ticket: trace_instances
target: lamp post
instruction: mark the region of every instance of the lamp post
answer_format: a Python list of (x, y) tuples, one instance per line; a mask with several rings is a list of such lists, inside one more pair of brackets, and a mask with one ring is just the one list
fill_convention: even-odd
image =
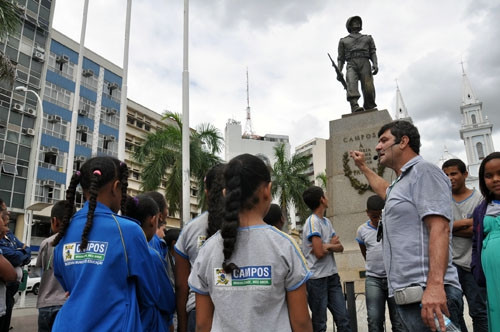
[[(39, 210), (40, 208), (36, 206), (35, 201), (36, 182), (39, 158), (40, 143), (41, 143), (43, 108), (42, 100), (36, 91), (27, 88), (23, 86), (17, 86), (14, 91), (21, 91), (27, 93), (33, 93), (37, 99), (37, 103), (40, 108), (36, 107), (37, 110), (35, 124), (34, 123), (35, 136), (34, 134), (35, 141), (31, 148), (30, 160), (34, 160), (32, 179), (28, 175), (27, 188), (29, 191), (28, 199), (24, 203), (25, 208), (23, 234), (23, 243), (28, 247), (30, 246), (31, 238), (31, 228), (33, 220), (34, 210)], [(20, 307), (24, 307), (25, 303), (25, 291), (23, 291), (20, 300)]]

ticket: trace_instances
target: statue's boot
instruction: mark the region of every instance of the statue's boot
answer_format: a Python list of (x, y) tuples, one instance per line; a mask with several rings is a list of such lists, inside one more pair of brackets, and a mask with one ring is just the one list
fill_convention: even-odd
[(351, 109), (352, 113), (360, 112), (364, 111), (364, 108), (360, 106), (355, 102), (353, 103), (351, 103)]

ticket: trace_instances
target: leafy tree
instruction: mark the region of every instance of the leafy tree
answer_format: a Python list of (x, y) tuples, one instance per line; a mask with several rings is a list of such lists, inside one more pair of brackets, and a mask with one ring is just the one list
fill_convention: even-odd
[(327, 188), (327, 184), (328, 180), (327, 176), (325, 172), (322, 172), (316, 176), (316, 179), (319, 183), (319, 185), (325, 192)]
[(285, 149), (285, 145), (282, 143), (274, 147), (274, 150), (276, 161), (273, 166), (272, 183), (272, 194), (274, 198), (278, 198), (283, 214), (287, 220), (287, 227), (289, 224), (288, 206), (291, 202), (299, 210), (299, 216), (301, 211), (305, 211), (308, 209), (302, 199), (302, 194), (305, 189), (309, 187), (309, 179), (307, 173), (310, 163), (310, 156), (308, 156), (297, 154), (293, 155), (291, 159), (287, 159)]
[[(4, 0), (0, 0), (0, 38), (6, 38), (9, 33), (14, 33), (21, 22), (16, 5), (12, 2)], [(0, 81), (5, 79), (9, 81), (12, 86), (14, 84), (15, 76), (15, 67), (8, 58), (0, 50)]]
[[(163, 116), (163, 120), (167, 120), (168, 124), (163, 128), (147, 135), (143, 144), (135, 149), (133, 156), (135, 160), (143, 165), (142, 177), (142, 189), (146, 191), (157, 190), (161, 183), (162, 178), (167, 178), (165, 195), (171, 214), (181, 210), (182, 202), (182, 123), (181, 114), (166, 111)], [(218, 129), (210, 124), (202, 124), (192, 131), (190, 137), (190, 166), (191, 178), (195, 178), (198, 183), (200, 204), (205, 206), (204, 183), (204, 177), (209, 168), (222, 161), (216, 154), (222, 150), (222, 137)]]

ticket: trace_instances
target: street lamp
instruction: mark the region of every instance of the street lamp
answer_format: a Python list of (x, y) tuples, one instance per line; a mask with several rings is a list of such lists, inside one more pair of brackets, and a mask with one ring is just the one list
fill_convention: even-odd
[[(28, 175), (27, 188), (31, 188), (28, 197), (30, 198), (24, 203), (25, 208), (23, 234), (23, 243), (28, 247), (30, 246), (31, 238), (31, 231), (34, 213), (34, 211), (43, 209), (42, 207), (35, 203), (35, 197), (37, 173), (38, 168), (40, 144), (41, 143), (43, 108), (43, 104), (41, 99), (37, 92), (22, 86), (17, 86), (14, 91), (21, 91), (27, 93), (33, 93), (37, 99), (37, 103), (40, 107), (40, 112), (36, 106), (37, 111), (34, 126), (35, 134), (34, 136), (36, 140), (32, 146), (30, 154), (30, 160), (34, 160), (33, 171), (31, 182)], [(20, 307), (24, 307), (25, 303), (25, 291), (22, 291), (20, 302)], [(47, 205), (42, 203), (42, 205)]]
[[(35, 141), (32, 147), (30, 155), (30, 160), (34, 160), (33, 175), (31, 181), (28, 176), (27, 188), (31, 188), (28, 196), (29, 198), (25, 204), (25, 212), (30, 211), (30, 215), (27, 223), (25, 217), (25, 226), (23, 232), (23, 242), (26, 246), (30, 246), (31, 238), (31, 227), (33, 219), (33, 209), (32, 205), (35, 204), (35, 197), (37, 174), (39, 159), (39, 154), (41, 139), (42, 130), (41, 129), (41, 123), (43, 115), (43, 106), (42, 101), (40, 97), (36, 91), (27, 88), (23, 86), (19, 86), (15, 88), (15, 91), (20, 91), (28, 93), (33, 93), (37, 99), (38, 103), (40, 107), (40, 111), (37, 111), (35, 123), (34, 127), (35, 133)], [(36, 109), (38, 110), (38, 106)]]

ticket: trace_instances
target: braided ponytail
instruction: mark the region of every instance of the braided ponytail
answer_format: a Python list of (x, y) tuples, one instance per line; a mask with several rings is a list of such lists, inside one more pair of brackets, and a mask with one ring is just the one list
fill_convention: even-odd
[(52, 243), (52, 246), (56, 246), (65, 234), (69, 226), (71, 217), (74, 213), (75, 207), (74, 203), (75, 199), (76, 188), (80, 182), (81, 175), (80, 171), (76, 171), (73, 175), (70, 181), (70, 183), (66, 192), (66, 201), (64, 214), (61, 225), (57, 234)]
[(224, 198), (223, 194), (224, 184), (224, 174), (225, 164), (217, 164), (208, 171), (205, 179), (205, 183), (208, 194), (208, 213), (207, 240), (220, 229), (224, 216)]
[(119, 171), (119, 178), (121, 185), (122, 196), (121, 203), (121, 215), (126, 215), (127, 211), (126, 204), (127, 206), (127, 197), (128, 179), (129, 173), (128, 168), (125, 162), (120, 162), (118, 167)]
[(87, 248), (88, 240), (88, 235), (92, 227), (93, 223), (93, 219), (97, 202), (97, 197), (99, 189), (99, 182), (102, 175), (99, 170), (94, 170), (90, 179), (90, 183), (88, 203), (88, 209), (87, 220), (85, 224), (84, 229), (82, 233), (80, 248), (81, 252)]

